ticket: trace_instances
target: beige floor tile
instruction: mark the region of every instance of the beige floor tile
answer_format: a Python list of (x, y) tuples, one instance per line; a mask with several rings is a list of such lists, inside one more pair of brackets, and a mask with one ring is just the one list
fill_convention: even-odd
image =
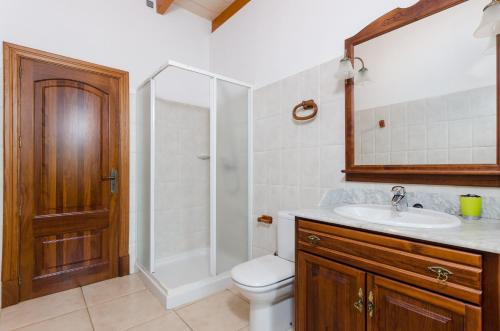
[(195, 331), (236, 331), (248, 325), (249, 304), (236, 295), (234, 295), (231, 291), (227, 290), (178, 310), (177, 312), (182, 319)]
[(38, 323), (30, 325), (26, 327), (15, 330), (18, 331), (65, 331), (69, 330), (74, 331), (92, 331), (93, 329), (87, 309), (85, 309), (74, 312)]
[(54, 294), (34, 299), (22, 302), (19, 304), (1, 310), (0, 315), (0, 330), (11, 330), (60, 316), (85, 308), (85, 302), (80, 288), (74, 289)]
[(166, 330), (171, 331), (190, 331), (190, 329), (175, 312), (171, 311), (163, 316), (147, 323), (134, 327), (127, 331), (162, 331)]
[(249, 303), (249, 300), (245, 297), (243, 296), (241, 292), (237, 287), (233, 285), (229, 289), (233, 294), (237, 295), (241, 298), (248, 303)]
[(88, 308), (94, 326), (96, 330), (103, 330), (107, 331), (116, 330), (124, 330), (148, 322), (161, 316), (167, 312), (150, 292), (145, 290), (128, 295), (120, 297), (114, 300), (92, 306)]
[(115, 278), (97, 283), (85, 286), (82, 289), (87, 305), (89, 306), (108, 301), (136, 292), (146, 289), (144, 285), (137, 274), (134, 274), (129, 276)]

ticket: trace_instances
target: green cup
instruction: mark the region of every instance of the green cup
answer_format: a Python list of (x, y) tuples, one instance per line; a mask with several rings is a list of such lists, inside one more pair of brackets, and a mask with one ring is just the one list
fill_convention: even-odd
[(482, 202), (482, 197), (477, 195), (466, 194), (468, 195), (460, 195), (460, 204), (461, 214), (465, 219), (472, 220), (478, 220), (481, 218)]

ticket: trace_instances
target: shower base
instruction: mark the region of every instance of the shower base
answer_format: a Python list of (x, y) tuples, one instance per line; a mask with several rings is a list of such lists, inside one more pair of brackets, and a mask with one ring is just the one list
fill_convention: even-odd
[(216, 276), (211, 276), (210, 272), (209, 255), (208, 249), (203, 249), (175, 256), (158, 262), (154, 273), (150, 273), (139, 264), (137, 266), (139, 274), (145, 285), (164, 305), (168, 310), (203, 298), (212, 294), (231, 287), (232, 283), (229, 271)]

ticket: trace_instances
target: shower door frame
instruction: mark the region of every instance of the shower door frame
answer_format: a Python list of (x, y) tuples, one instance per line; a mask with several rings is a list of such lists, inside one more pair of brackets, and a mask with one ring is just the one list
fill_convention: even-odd
[(216, 206), (217, 178), (217, 118), (217, 97), (218, 81), (222, 81), (234, 84), (248, 89), (247, 103), (248, 141), (247, 145), (248, 153), (248, 208), (247, 213), (248, 245), (247, 249), (248, 253), (247, 259), (251, 259), (252, 255), (253, 227), (253, 113), (253, 86), (247, 83), (174, 61), (170, 60), (152, 75), (143, 82), (138, 88), (143, 86), (150, 82), (151, 90), (151, 97), (150, 136), (151, 141), (150, 190), (150, 273), (154, 273), (156, 264), (155, 257), (155, 163), (155, 129), (156, 107), (156, 86), (155, 78), (167, 68), (172, 67), (206, 76), (210, 79), (210, 247), (210, 270), (211, 276), (217, 276), (217, 210)]

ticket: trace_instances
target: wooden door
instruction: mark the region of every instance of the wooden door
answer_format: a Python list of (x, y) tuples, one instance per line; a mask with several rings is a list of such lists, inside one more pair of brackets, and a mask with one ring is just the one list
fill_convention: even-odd
[(368, 275), (368, 294), (373, 296), (373, 313), (367, 317), (368, 331), (421, 331), (425, 330), (440, 331), (481, 331), (481, 309), (471, 305), (401, 283), (372, 275)]
[(364, 298), (366, 274), (362, 271), (313, 255), (300, 251), (297, 255), (297, 270), (296, 317), (296, 329), (300, 331), (365, 331), (365, 315)]
[(113, 169), (119, 169), (119, 88), (117, 79), (107, 76), (32, 59), (20, 59), (20, 87), (19, 188), (20, 210), (20, 300), (37, 297), (118, 276), (118, 264), (119, 180), (115, 191), (111, 192), (111, 182), (107, 177), (111, 175)]

